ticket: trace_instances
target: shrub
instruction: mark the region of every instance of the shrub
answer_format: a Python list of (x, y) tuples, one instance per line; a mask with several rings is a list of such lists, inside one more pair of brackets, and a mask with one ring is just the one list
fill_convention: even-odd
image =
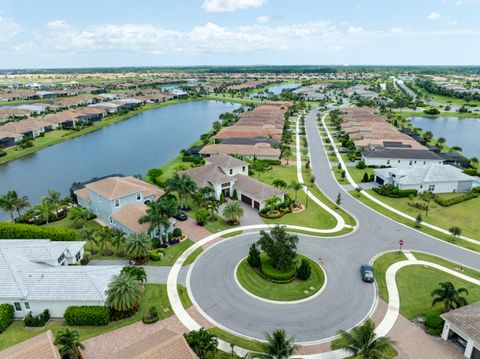
[(249, 254), (247, 258), (247, 261), (250, 266), (254, 268), (256, 268), (260, 267), (261, 263), (260, 252), (255, 243), (252, 243), (249, 248)]
[(438, 195), (434, 195), (434, 201), (443, 207), (447, 207), (456, 204), (475, 198), (479, 197), (480, 193), (471, 192), (466, 194), (451, 198), (444, 198)]
[(365, 172), (362, 179), (362, 182), (367, 183), (365, 182), (369, 182), (369, 176), (367, 172)]
[(142, 319), (143, 323), (147, 324), (151, 324), (157, 322), (159, 319), (159, 317), (157, 309), (155, 306), (151, 306), (145, 314)]
[(463, 172), (468, 175), (472, 176), (476, 176), (480, 174), (479, 173), (475, 168), (467, 168), (469, 169), (464, 169)]
[(356, 166), (356, 168), (361, 169), (365, 169), (366, 165), (365, 166), (365, 161), (361, 160), (361, 162), (360, 160)]
[(71, 306), (66, 309), (64, 315), (64, 319), (68, 325), (88, 325), (99, 326), (108, 324), (110, 321), (110, 309), (105, 306)]
[(304, 258), (302, 258), (301, 264), (297, 271), (297, 277), (302, 280), (307, 280), (310, 278), (311, 274), (311, 266), (308, 260)]
[(413, 202), (408, 202), (408, 205), (416, 208), (420, 210), (422, 210), (426, 211), (428, 207), (429, 206), (425, 203), (424, 202), (412, 201)]
[(281, 161), (279, 160), (263, 159), (261, 160), (256, 160), (258, 164), (258, 162), (260, 162), (270, 166), (277, 165), (281, 165)]
[(395, 198), (402, 198), (409, 197), (412, 193), (412, 195), (417, 196), (418, 192), (417, 190), (401, 190), (391, 184), (387, 185), (384, 185), (376, 187), (373, 188), (374, 191), (381, 195), (390, 197)]
[(180, 243), (180, 240), (178, 239), (171, 239), (168, 241), (169, 245), (172, 245)]
[(49, 239), (53, 241), (75, 241), (77, 238), (75, 231), (68, 229), (52, 227), (40, 226), (25, 224), (20, 224), (4, 222), (0, 222), (0, 238), (5, 239)]
[(273, 267), (273, 262), (270, 258), (266, 257), (267, 258), (262, 258), (260, 270), (262, 275), (267, 279), (271, 280), (275, 282), (284, 283), (292, 282), (295, 278), (296, 272), (296, 263), (294, 263), (288, 268), (282, 271), (278, 270)]
[(90, 261), (91, 257), (90, 259), (90, 256), (85, 254), (81, 260), (80, 259), (80, 264), (83, 265), (87, 265)]
[(41, 327), (45, 325), (48, 321), (50, 318), (50, 314), (48, 309), (45, 309), (43, 312), (38, 315), (34, 316), (33, 315), (31, 311), (26, 315), (24, 319), (24, 323), (26, 327)]
[(182, 230), (179, 228), (174, 228), (173, 233), (173, 237), (181, 237), (182, 235)]
[(2, 333), (13, 323), (14, 315), (14, 309), (13, 305), (9, 304), (1, 304), (0, 307), (0, 333)]
[(438, 313), (433, 312), (426, 314), (425, 321), (425, 325), (429, 334), (435, 335), (439, 335), (441, 332), (444, 324), (444, 320), (442, 319)]
[(182, 156), (182, 162), (194, 162), (194, 157), (192, 156)]
[(425, 114), (432, 115), (436, 115), (440, 114), (440, 111), (438, 109), (434, 108), (431, 108), (427, 109), (423, 111)]
[(238, 194), (236, 189), (235, 188), (231, 197), (232, 200), (238, 200)]
[(151, 251), (150, 252), (150, 257), (149, 255), (150, 260), (155, 261), (161, 261), (162, 257), (163, 256), (156, 251), (158, 250), (153, 250)]

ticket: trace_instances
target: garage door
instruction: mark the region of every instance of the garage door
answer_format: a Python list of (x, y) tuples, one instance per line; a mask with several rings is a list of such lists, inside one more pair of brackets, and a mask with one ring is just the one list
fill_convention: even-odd
[(254, 208), (258, 210), (260, 209), (260, 203), (256, 201), (254, 201)]
[(241, 200), (251, 206), (252, 204), (252, 199), (250, 197), (246, 196), (243, 193), (241, 196)]
[(376, 182), (381, 185), (385, 184), (384, 183), (384, 180), (381, 178), (377, 176), (376, 177)]

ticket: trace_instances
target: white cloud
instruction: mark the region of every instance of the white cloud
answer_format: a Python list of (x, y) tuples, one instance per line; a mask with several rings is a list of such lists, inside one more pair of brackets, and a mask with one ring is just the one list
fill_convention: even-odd
[(208, 12), (229, 12), (251, 8), (257, 8), (262, 6), (267, 3), (267, 0), (205, 0), (202, 5), (203, 9)]
[(456, 3), (456, 5), (460, 6), (464, 5), (475, 4), (480, 4), (480, 0), (457, 0)]
[(431, 12), (426, 18), (429, 20), (437, 20), (441, 18), (441, 15), (439, 13), (435, 12)]
[(257, 22), (261, 24), (265, 24), (269, 22), (270, 18), (267, 16), (258, 16), (257, 18)]
[(51, 30), (63, 30), (71, 28), (70, 24), (65, 20), (55, 20), (47, 22), (46, 27)]
[(0, 17), (0, 43), (5, 43), (7, 42), (21, 32), (22, 30), (21, 26), (14, 21), (10, 19)]
[(390, 32), (395, 33), (400, 33), (404, 32), (404, 29), (403, 29), (399, 27), (394, 27), (390, 29)]
[(348, 33), (353, 34), (359, 34), (364, 32), (365, 30), (361, 27), (349, 26), (347, 30)]
[(456, 20), (449, 20), (448, 22), (447, 20), (447, 25), (452, 26), (456, 26), (458, 23), (458, 21)]

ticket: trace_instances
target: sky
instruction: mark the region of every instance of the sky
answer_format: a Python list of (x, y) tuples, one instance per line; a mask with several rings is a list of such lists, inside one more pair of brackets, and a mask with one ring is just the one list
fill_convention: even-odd
[(4, 0), (0, 0), (0, 69), (39, 68), (147, 66), (256, 65), (480, 65), (480, 0), (245, 0)]

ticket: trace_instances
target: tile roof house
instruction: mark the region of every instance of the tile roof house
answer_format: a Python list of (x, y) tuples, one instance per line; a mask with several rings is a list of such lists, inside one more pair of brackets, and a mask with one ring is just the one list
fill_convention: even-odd
[(31, 311), (35, 316), (48, 308), (52, 317), (57, 318), (63, 317), (64, 312), (67, 307), (73, 305), (104, 305), (106, 300), (105, 291), (113, 276), (119, 274), (121, 266), (69, 266), (83, 259), (85, 242), (79, 241), (69, 242), (29, 239), (31, 240), (0, 240), (0, 275), (2, 282), (0, 289), (0, 303), (8, 303), (14, 305), (16, 318), (22, 318)]
[(398, 168), (406, 168), (414, 166), (421, 166), (433, 164), (442, 164), (443, 160), (440, 156), (429, 150), (409, 149), (382, 148), (380, 149), (376, 149), (362, 153), (362, 158), (365, 162), (365, 166), (388, 166)]
[(460, 170), (450, 165), (436, 164), (412, 167), (410, 168), (384, 168), (375, 170), (375, 182), (381, 185), (388, 184), (392, 184), (401, 190), (406, 189), (414, 189), (420, 192), (428, 191), (434, 193), (465, 192), (471, 191), (473, 184), (474, 178), (465, 174)]
[(248, 176), (248, 163), (230, 156), (222, 154), (209, 157), (205, 159), (206, 163), (204, 166), (190, 169), (179, 173), (191, 177), (196, 183), (198, 187), (205, 187), (209, 186), (213, 188), (217, 199), (220, 199), (222, 192), (225, 197), (231, 197), (236, 190), (238, 199), (259, 210), (264, 208), (266, 200), (274, 196), (279, 196), (283, 202), (285, 194), (286, 193)]
[(442, 339), (448, 340), (455, 335), (459, 336), (466, 341), (466, 346), (463, 353), (466, 358), (480, 358), (480, 301), (476, 302), (442, 314), (441, 316), (445, 321), (442, 334)]
[(148, 224), (139, 225), (138, 221), (146, 212), (147, 206), (144, 204), (149, 201), (154, 201), (165, 193), (157, 187), (131, 176), (119, 176), (110, 176), (94, 181), (85, 184), (72, 190), (78, 204), (96, 215), (99, 220), (114, 229), (121, 230), (128, 234), (143, 232), (144, 233), (148, 232)]
[(270, 144), (266, 143), (257, 143), (253, 145), (221, 144), (206, 145), (198, 152), (203, 155), (216, 155), (220, 154), (229, 155), (237, 155), (253, 159), (265, 159), (278, 160), (281, 153), (279, 149), (273, 148)]

